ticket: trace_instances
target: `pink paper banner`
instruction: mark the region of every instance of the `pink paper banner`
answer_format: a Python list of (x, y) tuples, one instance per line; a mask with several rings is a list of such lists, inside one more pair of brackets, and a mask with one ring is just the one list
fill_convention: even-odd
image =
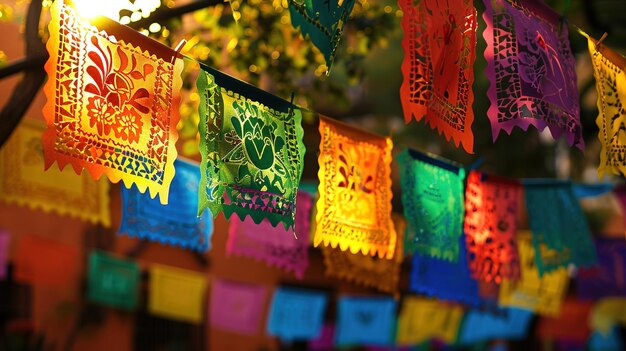
[(216, 328), (243, 334), (257, 334), (259, 329), (267, 292), (264, 286), (214, 279), (212, 283), (212, 289), (209, 309), (211, 325)]
[(229, 236), (226, 248), (227, 255), (236, 255), (250, 257), (285, 270), (293, 272), (298, 279), (302, 279), (308, 264), (308, 254), (310, 223), (310, 212), (312, 204), (312, 197), (308, 193), (298, 192), (296, 201), (297, 205), (295, 220), (295, 236), (293, 229), (286, 230), (283, 226), (272, 226), (270, 222), (266, 220), (257, 225), (249, 216), (243, 221), (236, 217), (231, 217), (230, 221)]

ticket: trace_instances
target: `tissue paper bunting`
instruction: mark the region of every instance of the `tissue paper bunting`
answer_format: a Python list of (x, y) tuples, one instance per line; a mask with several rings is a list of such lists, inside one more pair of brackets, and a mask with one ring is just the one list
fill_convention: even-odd
[(27, 235), (21, 235), (17, 243), (17, 247), (13, 257), (14, 268), (13, 275), (15, 281), (38, 286), (46, 286), (58, 288), (67, 286), (78, 279), (79, 273), (79, 267), (81, 263), (78, 246), (70, 245), (35, 236)]
[(395, 257), (389, 260), (380, 258), (375, 256), (368, 256), (358, 253), (354, 254), (329, 247), (322, 248), (326, 270), (326, 275), (348, 281), (352, 281), (358, 284), (375, 288), (380, 291), (399, 296), (398, 287), (403, 257), (403, 234), (405, 226), (403, 219), (399, 217), (394, 217), (394, 222), (398, 231), (398, 238), (396, 242)]
[(461, 143), (466, 152), (472, 153), (474, 139), (471, 127), (474, 119), (472, 105), (474, 97), (472, 87), (474, 76), (473, 68), (476, 55), (476, 42), (477, 14), (471, 0), (399, 0), (399, 5), (404, 14), (402, 18), (404, 59), (402, 65), (403, 81), (400, 91), (400, 95), (404, 113), (405, 122), (410, 122), (413, 117), (419, 121), (424, 118), (434, 128), (448, 140), (452, 139), (458, 148)]
[(571, 263), (579, 267), (590, 266), (597, 262), (596, 254), (587, 221), (578, 201), (573, 192), (571, 183), (548, 180), (536, 180), (526, 179), (524, 183), (526, 203), (528, 214), (529, 225), (533, 235), (533, 244), (537, 266), (540, 275), (554, 270), (560, 267), (564, 267)]
[(487, 26), (483, 34), (487, 44), (484, 54), (487, 64), (485, 73), (491, 82), (487, 92), (491, 105), (488, 111), (494, 142), (502, 129), (509, 135), (516, 126), (526, 131), (531, 124), (541, 131), (548, 128), (555, 139), (565, 134), (568, 144), (583, 149), (584, 145), (581, 126), (579, 100), (574, 57), (571, 51), (566, 23), (562, 23), (559, 15), (555, 13), (541, 2), (530, 0), (484, 0), (486, 11), (482, 14)]
[(328, 296), (322, 292), (306, 289), (281, 287), (275, 290), (270, 309), (267, 325), (267, 334), (277, 336), (281, 339), (286, 341), (315, 339), (321, 335), (328, 300)]
[(136, 31), (103, 17), (99, 17), (89, 22), (78, 16), (74, 10), (62, 1), (56, 1), (52, 6), (52, 19), (49, 25), (50, 38), (46, 46), (50, 56), (45, 66), (48, 77), (44, 90), (48, 99), (43, 111), (48, 127), (43, 136), (43, 146), (46, 169), (56, 161), (60, 169), (70, 164), (78, 174), (85, 167), (96, 180), (104, 173), (113, 182), (123, 181), (127, 188), (134, 182), (142, 193), (149, 189), (151, 197), (159, 196), (162, 204), (167, 204), (169, 187), (174, 174), (173, 164), (177, 154), (175, 143), (178, 137), (176, 127), (178, 122), (183, 63), (179, 54)]
[(407, 223), (407, 230), (405, 236), (405, 251), (410, 254), (416, 251), (421, 254), (456, 262), (459, 254), (458, 238), (462, 233), (463, 228), (464, 206), (463, 182), (465, 175), (464, 169), (438, 158), (431, 157), (414, 150), (407, 149), (399, 154), (397, 158), (400, 169), (400, 178), (402, 189), (402, 202)]
[(530, 310), (542, 315), (558, 315), (561, 308), (561, 304), (567, 290), (569, 280), (566, 268), (560, 268), (540, 276), (535, 262), (535, 253), (532, 243), (531, 233), (527, 232), (520, 232), (517, 236), (517, 240), (520, 254), (521, 272), (521, 278), (518, 282), (504, 279), (500, 287), (499, 296), (499, 305), (514, 307)]
[(327, 0), (322, 2), (313, 0), (288, 0), (289, 10), (291, 18), (291, 22), (294, 28), (299, 28), (303, 36), (308, 36), (313, 43), (325, 57), (327, 69), (329, 70), (333, 62), (340, 39), (343, 31), (343, 27), (347, 20), (355, 4), (355, 0)]
[(214, 279), (212, 283), (211, 299), (209, 308), (210, 312), (211, 325), (216, 328), (233, 332), (244, 334), (254, 335), (258, 333), (260, 325), (267, 292), (265, 287), (256, 285)]
[(349, 250), (352, 254), (377, 255), (381, 258), (391, 259), (394, 254), (397, 239), (391, 216), (391, 160), (392, 142), (390, 138), (378, 136), (320, 115), (319, 129), (321, 136), (319, 160), (319, 199), (317, 203), (317, 221), (314, 242), (316, 247), (322, 243), (326, 246), (338, 247), (343, 251)]
[(396, 303), (392, 298), (380, 297), (359, 297), (343, 296), (338, 299), (337, 314), (336, 346), (341, 346), (358, 344), (373, 345), (388, 345), (393, 342), (393, 332), (395, 323)]
[(297, 207), (295, 219), (295, 234), (293, 228), (286, 230), (282, 226), (274, 227), (266, 220), (257, 225), (249, 217), (243, 221), (234, 217), (230, 219), (228, 240), (226, 246), (226, 255), (236, 255), (250, 257), (294, 273), (298, 279), (302, 279), (308, 264), (309, 235), (312, 201), (312, 196), (300, 190), (297, 195)]
[(470, 172), (467, 183), (465, 209), (465, 219), (464, 226), (469, 257), (469, 267), (474, 278), (488, 282), (493, 281), (498, 284), (504, 279), (515, 280), (519, 278), (520, 272), (520, 265), (517, 245), (515, 240), (517, 211), (521, 193), (521, 185), (515, 182), (476, 172)]
[(71, 169), (60, 170), (56, 168), (51, 168), (44, 172), (44, 156), (41, 138), (45, 128), (45, 124), (31, 119), (25, 118), (0, 150), (0, 200), (49, 212), (54, 211), (62, 215), (68, 215), (94, 223), (100, 223), (106, 227), (110, 226), (109, 197), (109, 184), (106, 179), (94, 180), (86, 173), (77, 176)]
[(626, 136), (622, 133), (626, 126), (626, 59), (603, 44), (597, 45), (596, 39), (588, 38), (588, 45), (595, 76), (598, 95), (597, 105), (599, 112), (596, 122), (599, 129), (599, 139), (601, 143), (600, 161), (598, 172), (601, 178), (607, 173), (619, 175), (626, 175)]
[(550, 340), (564, 339), (572, 341), (577, 341), (586, 342), (590, 334), (590, 330), (588, 322), (592, 306), (592, 302), (585, 302), (574, 300), (565, 300), (562, 306), (560, 315), (553, 317), (544, 317), (540, 318), (537, 328), (537, 336), (542, 339), (552, 339)]
[(516, 340), (523, 339), (526, 335), (533, 316), (532, 312), (520, 309), (510, 308), (500, 310), (495, 313), (472, 310), (466, 314), (459, 335), (459, 343), (463, 345), (474, 344), (493, 339), (507, 339)]
[(305, 149), (303, 142), (302, 116), (300, 110), (283, 101), (275, 104), (274, 108), (267, 107), (258, 99), (265, 93), (212, 69), (202, 65), (196, 84), (200, 97), (199, 114), (200, 150), (202, 157), (198, 213), (208, 207), (215, 217), (221, 210), (228, 219), (234, 212), (243, 221), (248, 214), (256, 224), (267, 218), (274, 227), (282, 222), (285, 228), (294, 226), (297, 188), (302, 174)]
[(174, 162), (176, 173), (171, 183), (169, 205), (162, 205), (155, 199), (151, 199), (145, 194), (140, 193), (134, 186), (129, 189), (122, 188), (122, 218), (118, 233), (171, 245), (202, 252), (207, 251), (210, 246), (210, 239), (213, 228), (213, 218), (208, 211), (197, 217), (198, 189), (200, 178), (200, 170), (197, 164), (178, 159)]
[(595, 300), (605, 297), (616, 296), (626, 296), (626, 241), (622, 239), (595, 238), (595, 243), (598, 259), (598, 265), (590, 268), (582, 268), (577, 271), (576, 280), (577, 293), (580, 299)]
[(436, 339), (444, 342), (447, 344), (452, 344), (456, 341), (457, 335), (463, 316), (463, 308), (459, 305), (453, 305), (431, 299), (420, 298), (411, 296), (404, 299), (401, 311), (398, 319), (397, 338), (396, 342), (400, 345), (415, 345), (431, 339)]
[(113, 307), (130, 310), (136, 308), (137, 302), (137, 296), (140, 279), (140, 269), (136, 262), (117, 258), (103, 252), (96, 251), (92, 251), (88, 258), (87, 295), (87, 299), (90, 301)]
[[(456, 263), (432, 257), (415, 252), (412, 258), (412, 266), (410, 276), (410, 290), (417, 293), (435, 297), (441, 300), (456, 301), (476, 307), (480, 305), (479, 287), (477, 281), (471, 278), (467, 262), (467, 258), (465, 246), (465, 239), (463, 235), (459, 239), (459, 259)], [(441, 278), (446, 276), (446, 280)]]
[(160, 265), (153, 265), (150, 269), (150, 286), (148, 302), (148, 309), (151, 314), (165, 318), (195, 324), (201, 324), (204, 317), (204, 302), (206, 298), (206, 293), (207, 279), (204, 273), (197, 272), (178, 268)]

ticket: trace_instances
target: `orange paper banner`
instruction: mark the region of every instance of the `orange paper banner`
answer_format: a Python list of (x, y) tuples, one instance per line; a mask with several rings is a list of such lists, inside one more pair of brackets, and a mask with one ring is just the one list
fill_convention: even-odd
[(322, 243), (326, 246), (338, 247), (344, 251), (349, 250), (354, 254), (361, 252), (365, 255), (377, 255), (389, 259), (393, 257), (397, 238), (391, 218), (391, 153), (393, 145), (391, 139), (364, 132), (341, 122), (320, 116), (319, 129), (321, 136), (319, 162), (319, 199), (317, 203), (317, 222), (314, 241), (316, 247)]
[(44, 90), (48, 100), (43, 111), (48, 127), (43, 138), (46, 169), (56, 161), (61, 169), (69, 163), (78, 174), (85, 167), (96, 180), (104, 173), (113, 182), (123, 181), (127, 188), (135, 183), (142, 193), (149, 189), (151, 197), (160, 196), (161, 203), (167, 203), (170, 182), (174, 175), (173, 163), (177, 155), (175, 144), (178, 137), (176, 127), (179, 120), (180, 91), (182, 84), (183, 61), (177, 53), (140, 33), (103, 17), (88, 21), (78, 16), (74, 9), (60, 0), (56, 0), (52, 7), (52, 19), (49, 25), (50, 38), (47, 47), (50, 57), (45, 66), (48, 77)]
[(41, 237), (26, 235), (22, 235), (19, 240), (13, 257), (14, 267), (14, 279), (19, 282), (35, 285), (60, 287), (68, 284), (78, 279), (80, 261), (79, 250), (78, 246), (73, 246), (53, 241)]

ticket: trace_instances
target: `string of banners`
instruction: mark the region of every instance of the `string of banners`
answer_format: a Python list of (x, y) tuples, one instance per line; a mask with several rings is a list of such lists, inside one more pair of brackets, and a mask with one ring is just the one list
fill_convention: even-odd
[[(493, 339), (516, 340), (527, 338), (531, 334), (542, 339), (573, 342), (580, 348), (587, 344), (591, 350), (618, 350), (622, 347), (618, 329), (626, 325), (626, 295), (622, 292), (620, 297), (607, 283), (606, 289), (593, 291), (592, 285), (603, 281), (590, 278), (591, 270), (579, 275), (577, 283), (581, 288), (578, 299), (562, 297), (569, 278), (564, 269), (538, 278), (532, 262), (532, 248), (530, 236), (522, 232), (520, 242), (523, 280), (519, 282), (502, 282), (498, 307), (490, 304), (489, 295), (478, 296), (474, 306), (449, 300), (410, 295), (397, 299), (383, 295), (349, 295), (308, 287), (281, 286), (273, 287), (208, 276), (204, 273), (158, 264), (150, 264), (147, 268), (147, 289), (142, 289), (142, 267), (134, 260), (97, 250), (89, 252), (87, 259), (85, 299), (90, 303), (131, 313), (141, 307), (140, 299), (146, 299), (145, 307), (150, 315), (195, 325), (207, 323), (213, 328), (243, 335), (256, 336), (264, 330), (266, 335), (277, 337), (284, 343), (307, 341), (311, 350), (322, 350), (351, 345), (366, 345), (370, 347), (404, 347), (427, 346), (432, 342), (442, 345), (472, 345)], [(2, 279), (37, 286), (58, 287), (83, 278), (76, 266), (82, 254), (76, 247), (37, 236), (24, 235), (19, 238), (13, 272)], [(624, 241), (601, 240), (598, 247), (613, 246), (613, 250), (621, 250), (622, 261), (626, 254)], [(451, 293), (458, 286), (440, 278), (447, 283)], [(421, 266), (414, 265), (412, 274), (420, 274)], [(335, 316), (329, 316), (331, 304), (335, 306)], [(8, 233), (0, 231), (0, 238), (9, 239)], [(34, 259), (26, 253), (36, 252), (39, 259)], [(535, 314), (539, 314), (538, 323), (531, 324)], [(3, 267), (7, 261), (3, 255)], [(3, 244), (3, 253), (8, 245)]]
[[(53, 5), (49, 30), (45, 116), (46, 127), (30, 123), (21, 126), (2, 150), (0, 198), (110, 225), (108, 186), (102, 175), (114, 182), (123, 181), (121, 233), (201, 252), (209, 250), (214, 216), (221, 212), (231, 220), (227, 254), (251, 256), (304, 277), (309, 243), (322, 248), (328, 273), (399, 296), (398, 278), (404, 258), (412, 254), (411, 291), (452, 302), (405, 298), (398, 321), (398, 344), (415, 344), (434, 338), (471, 343), (490, 337), (515, 338), (525, 336), (532, 312), (547, 316), (538, 327), (542, 335), (557, 337), (564, 330), (553, 326), (581, 319), (560, 313), (569, 279), (567, 266), (577, 266), (580, 292), (597, 299), (608, 290), (623, 296), (624, 271), (605, 257), (624, 257), (623, 241), (610, 242), (592, 238), (578, 196), (595, 191), (563, 181), (507, 179), (465, 168), (457, 163), (414, 150), (397, 152), (404, 218), (392, 217), (391, 171), (393, 140), (326, 117), (319, 117), (319, 187), (308, 194), (301, 185), (305, 151), (301, 107), (198, 63), (200, 165), (177, 157), (176, 145), (185, 55), (107, 18), (83, 19), (67, 2), (56, 0)], [(485, 0), (487, 77), (491, 80), (489, 113), (494, 141), (501, 130), (548, 128), (554, 137), (565, 136), (570, 146), (583, 147), (574, 62), (562, 18), (537, 1)], [(404, 80), (400, 93), (406, 121), (425, 119), (431, 126), (469, 152), (473, 152), (472, 109), (477, 13), (470, 0), (398, 1), (404, 13)], [(597, 82), (601, 152), (600, 173), (625, 174), (623, 151), (626, 141), (620, 132), (626, 113), (621, 104), (626, 95), (625, 59), (595, 39), (587, 37)], [(340, 345), (357, 343), (383, 345), (394, 343), (393, 328), (398, 302), (390, 297), (343, 297), (339, 299), (335, 341)], [(204, 317), (195, 304), (202, 305), (207, 284), (205, 276), (164, 267), (151, 268), (151, 312), (196, 323)], [(290, 1), (291, 20), (322, 50), (330, 68), (343, 27), (355, 1), (320, 10), (316, 2)], [(280, 288), (272, 305), (291, 311), (270, 313), (268, 333), (289, 339), (312, 338), (328, 331), (314, 317), (315, 328), (287, 318), (324, 312), (328, 301), (318, 293)], [(260, 321), (266, 289), (226, 281), (212, 284), (212, 296), (224, 296), (211, 312), (211, 321), (223, 328), (243, 328), (253, 334), (259, 328), (240, 321), (228, 306), (240, 306), (245, 302), (226, 300), (245, 295), (253, 318)], [(17, 254), (17, 276), (56, 282), (52, 277), (68, 273), (61, 267), (75, 267), (72, 250), (56, 250), (63, 265), (39, 267), (34, 255)], [(89, 295), (95, 300), (133, 309), (136, 300), (97, 290), (108, 288), (95, 277)], [(90, 259), (90, 267), (114, 266), (128, 279), (138, 279), (137, 267), (98, 254)], [(619, 309), (608, 303), (592, 326), (606, 338), (618, 319), (610, 314)], [(470, 311), (462, 322), (458, 302), (495, 313)], [(447, 311), (436, 326), (418, 322), (421, 317), (433, 324), (430, 311)], [(585, 304), (575, 300), (568, 313), (592, 314)], [(530, 232), (523, 232), (516, 219), (526, 210)], [(186, 301), (170, 298), (180, 294), (165, 290), (185, 286)], [(62, 188), (70, 178), (83, 185), (79, 190)], [(464, 332), (461, 324), (485, 327), (483, 332)], [(127, 283), (111, 286), (131, 293), (137, 284)], [(31, 241), (44, 254), (46, 245)], [(81, 173), (84, 168), (98, 183)]]

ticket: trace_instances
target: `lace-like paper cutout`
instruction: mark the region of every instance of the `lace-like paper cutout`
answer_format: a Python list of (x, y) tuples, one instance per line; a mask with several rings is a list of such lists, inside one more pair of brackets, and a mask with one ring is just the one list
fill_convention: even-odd
[(329, 70), (334, 60), (337, 48), (343, 31), (343, 27), (354, 7), (355, 0), (327, 0), (323, 1), (311, 0), (289, 0), (289, 8), (292, 24), (295, 29), (299, 27), (303, 36), (308, 36), (313, 43), (324, 55), (328, 69)]
[(150, 269), (150, 285), (148, 303), (148, 309), (151, 314), (165, 318), (196, 324), (201, 324), (205, 314), (204, 303), (206, 296), (207, 279), (205, 274), (189, 270), (161, 265), (152, 265)]
[(90, 301), (114, 307), (131, 310), (135, 308), (138, 300), (137, 298), (138, 288), (140, 281), (140, 269), (136, 262), (128, 260), (120, 259), (102, 252), (92, 251), (89, 257), (87, 298)]
[(511, 308), (501, 310), (496, 313), (473, 310), (466, 313), (459, 335), (459, 341), (461, 345), (475, 344), (479, 342), (495, 339), (506, 339), (517, 340), (525, 338), (533, 316), (532, 312), (520, 309)]
[(571, 263), (579, 267), (589, 266), (598, 262), (586, 218), (569, 182), (557, 182), (538, 180), (526, 180), (524, 186), (530, 228), (533, 235), (533, 244), (537, 266), (540, 275), (554, 270), (560, 267), (564, 267)]
[(458, 148), (460, 142), (468, 153), (472, 153), (474, 139), (471, 127), (474, 117), (472, 108), (473, 98), (472, 86), (474, 78), (473, 67), (476, 55), (475, 51), (477, 22), (476, 11), (471, 0), (399, 0), (399, 5), (403, 12), (402, 25), (404, 32), (403, 46), (405, 55), (402, 68), (404, 78), (400, 92), (406, 123), (410, 122), (413, 117), (419, 121), (425, 117), (430, 126), (444, 134), (447, 140), (452, 139)]
[(65, 244), (40, 237), (28, 235), (21, 235), (18, 240), (16, 249), (13, 256), (13, 262), (14, 266), (13, 275), (15, 281), (36, 286), (63, 287), (78, 279), (81, 263), (81, 259), (78, 246)]
[(260, 325), (267, 292), (264, 286), (214, 279), (212, 283), (212, 288), (210, 304), (210, 317), (212, 326), (220, 329), (239, 333), (252, 335), (257, 333)]
[(402, 202), (404, 210), (404, 215), (408, 225), (405, 237), (405, 252), (410, 253), (417, 251), (421, 254), (456, 262), (459, 254), (458, 238), (462, 233), (464, 209), (463, 181), (465, 174), (463, 169), (456, 169), (430, 157), (413, 150), (405, 150), (396, 157), (400, 168), (400, 178), (402, 189)]
[(415, 252), (412, 258), (412, 267), (410, 275), (410, 289), (416, 293), (425, 294), (432, 297), (436, 297), (441, 300), (456, 301), (476, 307), (480, 306), (481, 300), (479, 294), (479, 287), (477, 281), (472, 279), (467, 262), (467, 257), (465, 243), (465, 239), (462, 235), (459, 239), (459, 260), (455, 262), (435, 258)]
[(602, 147), (598, 172), (601, 177), (608, 173), (619, 175), (620, 174), (626, 175), (626, 136), (622, 133), (626, 128), (626, 59), (604, 45), (596, 46), (597, 40), (589, 38), (588, 45), (594, 69), (598, 99), (597, 103), (599, 112), (596, 122), (599, 129), (599, 137)]
[(458, 332), (463, 316), (463, 308), (459, 305), (448, 304), (440, 301), (410, 296), (403, 299), (401, 311), (398, 318), (397, 337), (397, 344), (402, 345), (415, 345), (435, 338), (448, 344), (453, 344), (456, 340)]
[(47, 47), (50, 57), (45, 66), (49, 78), (44, 88), (48, 100), (43, 110), (48, 127), (43, 137), (43, 143), (46, 169), (56, 161), (61, 169), (69, 163), (79, 175), (84, 167), (97, 179), (104, 173), (113, 183), (123, 180), (126, 187), (135, 184), (142, 193), (149, 189), (151, 197), (159, 196), (162, 204), (167, 204), (170, 183), (174, 175), (173, 163), (177, 154), (175, 144), (178, 137), (176, 126), (178, 122), (183, 63), (174, 51), (128, 28), (106, 18), (98, 18), (95, 25), (85, 21), (69, 6), (62, 1), (56, 1), (52, 7), (52, 19), (49, 25), (50, 37)]
[(536, 330), (536, 334), (539, 338), (544, 339), (556, 340), (563, 339), (571, 341), (577, 341), (586, 342), (590, 334), (590, 321), (589, 317), (593, 306), (591, 302), (585, 302), (569, 299), (564, 301), (561, 309), (561, 313), (557, 316), (540, 318)]
[(532, 242), (532, 236), (530, 232), (523, 232), (517, 234), (517, 240), (520, 254), (521, 270), (521, 279), (518, 281), (512, 281), (505, 278), (500, 286), (499, 297), (499, 306), (505, 306), (516, 307), (530, 310), (543, 315), (559, 315), (561, 308), (561, 304), (567, 290), (569, 278), (566, 268), (560, 268), (544, 275), (540, 277), (535, 261), (535, 253)]
[(526, 131), (531, 124), (540, 130), (548, 128), (555, 139), (565, 134), (569, 145), (584, 149), (580, 117), (579, 101), (574, 58), (570, 48), (567, 30), (561, 30), (560, 23), (551, 22), (557, 15), (546, 7), (537, 8), (536, 2), (527, 0), (484, 0), (486, 10), (483, 16), (487, 26), (483, 34), (487, 44), (484, 54), (487, 64), (485, 72), (491, 83), (487, 93), (492, 104), (488, 111), (494, 142), (501, 130), (509, 134), (516, 125)]
[(626, 296), (626, 242), (622, 239), (600, 239), (596, 238), (595, 243), (598, 256), (598, 265), (590, 268), (582, 268), (577, 271), (576, 280), (577, 291), (579, 299), (592, 300), (613, 296)]
[(204, 252), (209, 249), (213, 225), (212, 217), (208, 211), (197, 217), (198, 188), (200, 180), (200, 170), (197, 164), (184, 161), (175, 160), (176, 173), (171, 185), (170, 191), (171, 197), (168, 205), (161, 205), (156, 199), (152, 199), (141, 193), (134, 186), (129, 189), (122, 188), (122, 219), (118, 233), (184, 248)]
[(87, 174), (76, 175), (71, 169), (59, 170), (53, 167), (44, 173), (44, 158), (41, 137), (46, 125), (25, 118), (0, 151), (0, 200), (28, 207), (75, 217), (94, 223), (101, 223), (105, 226), (110, 226), (109, 197), (109, 183), (104, 178), (96, 182)]
[(355, 345), (355, 344), (372, 345), (389, 345), (393, 340), (393, 331), (395, 323), (396, 303), (392, 298), (380, 297), (357, 297), (343, 296), (338, 299), (337, 308), (336, 346)]
[(375, 288), (380, 291), (399, 296), (398, 285), (403, 257), (403, 238), (402, 238), (405, 226), (403, 220), (399, 219), (395, 221), (398, 234), (395, 257), (390, 260), (373, 256), (368, 256), (358, 253), (354, 254), (329, 247), (323, 247), (322, 250), (327, 275), (348, 281), (352, 281), (358, 284)]
[(392, 142), (390, 138), (377, 136), (354, 128), (335, 120), (320, 116), (319, 129), (321, 136), (319, 162), (319, 199), (317, 203), (317, 213), (314, 243), (316, 247), (322, 243), (326, 246), (338, 247), (344, 251), (349, 250), (354, 254), (360, 252), (366, 255), (377, 255), (389, 259), (393, 257), (397, 239), (391, 216), (391, 158)]
[(310, 224), (312, 203), (313, 199), (309, 194), (299, 191), (297, 195), (297, 208), (295, 221), (296, 237), (292, 228), (286, 230), (281, 227), (274, 227), (266, 220), (256, 225), (249, 217), (242, 221), (237, 218), (230, 218), (229, 236), (226, 248), (227, 255), (239, 255), (254, 258), (269, 265), (279, 267), (287, 271), (292, 271), (298, 279), (302, 279), (308, 264), (308, 256)]
[(321, 335), (327, 305), (328, 297), (325, 293), (313, 290), (280, 287), (274, 292), (267, 323), (267, 334), (280, 337), (283, 340), (291, 341), (296, 340), (311, 340)]
[(294, 109), (284, 112), (271, 109), (242, 95), (236, 91), (229, 91), (218, 85), (214, 77), (202, 68), (196, 83), (201, 99), (199, 108), (200, 120), (200, 148), (202, 156), (198, 212), (202, 213), (205, 208), (209, 208), (215, 217), (221, 210), (228, 219), (234, 212), (242, 220), (249, 215), (257, 224), (267, 218), (274, 227), (282, 222), (285, 228), (293, 226), (295, 218), (296, 195), (303, 168), (305, 148), (302, 141), (303, 131), (301, 124), (302, 117), (300, 110)]
[(511, 181), (501, 180), (476, 172), (471, 172), (468, 177), (466, 194), (464, 226), (469, 258), (469, 266), (473, 277), (488, 282), (493, 281), (498, 284), (504, 279), (518, 279), (520, 274), (520, 265), (517, 246), (515, 241), (517, 209), (521, 193), (521, 186)]

